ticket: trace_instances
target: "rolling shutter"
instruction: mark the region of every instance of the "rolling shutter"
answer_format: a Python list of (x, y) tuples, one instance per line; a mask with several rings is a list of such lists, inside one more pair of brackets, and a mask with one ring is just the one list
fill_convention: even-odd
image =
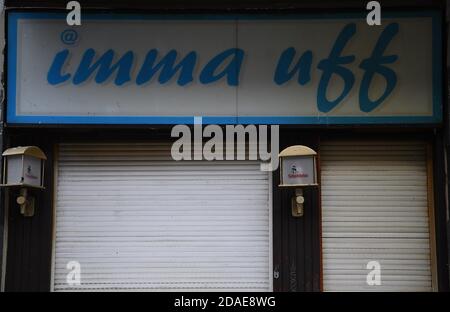
[[(430, 237), (427, 192), (427, 160), (425, 144), (418, 142), (340, 142), (328, 141), (321, 144), (322, 239), (323, 249), (323, 286), (325, 291), (432, 291), (432, 282), (430, 251)], [(366, 268), (368, 261), (378, 261), (381, 267), (381, 286), (369, 286), (366, 281), (367, 275), (371, 270)]]
[[(269, 173), (260, 171), (260, 163), (256, 161), (184, 161), (176, 162), (169, 159), (171, 145), (165, 144), (61, 144), (59, 149), (56, 196), (56, 207), (53, 285), (55, 291), (97, 290), (106, 291), (267, 291), (271, 290), (271, 214)], [(65, 267), (69, 261), (79, 261), (81, 268), (81, 286), (70, 286), (65, 282), (69, 270)]]

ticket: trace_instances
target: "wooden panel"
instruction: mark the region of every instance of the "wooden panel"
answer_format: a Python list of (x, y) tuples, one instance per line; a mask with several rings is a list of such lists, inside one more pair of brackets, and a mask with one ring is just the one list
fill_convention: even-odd
[(52, 206), (53, 178), (52, 173), (53, 169), (51, 165), (53, 161), (53, 145), (51, 142), (28, 137), (28, 139), (16, 140), (14, 146), (23, 145), (36, 145), (42, 148), (47, 157), (47, 165), (45, 169), (44, 191), (33, 191), (30, 193), (36, 196), (36, 207), (35, 216), (28, 218), (24, 218), (19, 212), (19, 207), (15, 202), (18, 192), (9, 192), (8, 217), (8, 235), (7, 258), (5, 277), (5, 291), (48, 291), (50, 287), (51, 252), (52, 226)]
[[(278, 268), (280, 274), (278, 279), (274, 279), (274, 290), (279, 291), (290, 291), (294, 292), (307, 291), (320, 291), (320, 210), (317, 189), (304, 189), (305, 205), (304, 216), (298, 218), (292, 217), (291, 210), (291, 199), (295, 191), (291, 189), (282, 189), (278, 187), (279, 183), (279, 169), (273, 175), (274, 241), (274, 268)], [(286, 131), (280, 133), (280, 151), (286, 147), (293, 145), (301, 144), (306, 145), (314, 149), (318, 149), (318, 141), (316, 135), (305, 131), (293, 132)]]

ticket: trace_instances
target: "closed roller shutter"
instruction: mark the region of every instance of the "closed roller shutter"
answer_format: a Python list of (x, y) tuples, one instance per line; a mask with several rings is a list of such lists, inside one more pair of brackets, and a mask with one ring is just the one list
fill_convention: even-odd
[[(323, 273), (324, 291), (432, 291), (429, 223), (427, 193), (427, 165), (425, 144), (418, 142), (331, 142), (322, 142), (321, 151)], [(367, 274), (372, 270), (366, 268), (368, 261), (378, 261), (381, 266), (381, 286), (369, 286), (366, 281)]]
[[(185, 161), (177, 162), (169, 160), (170, 144), (61, 144), (59, 150), (57, 179), (53, 287), (55, 291), (73, 290), (198, 291), (271, 291), (271, 214), (269, 173), (260, 171), (259, 161), (210, 162), (206, 161)], [(69, 270), (65, 267), (69, 261), (78, 261), (81, 266), (81, 286), (71, 286), (66, 283), (66, 277)]]

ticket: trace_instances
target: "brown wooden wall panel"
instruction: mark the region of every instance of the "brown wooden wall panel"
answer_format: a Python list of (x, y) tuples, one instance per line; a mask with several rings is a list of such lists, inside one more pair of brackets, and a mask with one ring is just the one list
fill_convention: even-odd
[(436, 139), (434, 143), (434, 160), (433, 158), (434, 188), (435, 216), (436, 254), (437, 262), (438, 286), (439, 291), (449, 291), (449, 264), (448, 251), (449, 247), (447, 239), (446, 231), (447, 206), (448, 206), (445, 187), (446, 180), (445, 171), (444, 142), (442, 133), (437, 133)]
[[(292, 217), (291, 210), (291, 199), (295, 193), (295, 189), (282, 189), (278, 187), (279, 181), (279, 170), (274, 172), (273, 181), (273, 195), (274, 269), (279, 271), (279, 278), (274, 280), (274, 291), (320, 291), (320, 217), (319, 192), (317, 188), (306, 189), (304, 193), (305, 200), (304, 217)], [(280, 151), (291, 145), (305, 145), (317, 150), (318, 148), (318, 136), (298, 129), (295, 133), (280, 132)]]
[(25, 137), (20, 137), (12, 141), (12, 146), (25, 145), (36, 145), (42, 148), (48, 158), (45, 171), (44, 182), (46, 189), (43, 191), (36, 190), (31, 193), (36, 196), (36, 205), (35, 216), (27, 218), (22, 216), (19, 211), (19, 207), (15, 201), (19, 191), (11, 191), (8, 193), (9, 197), (8, 236), (7, 258), (5, 275), (6, 279), (5, 286), (5, 291), (49, 291), (50, 281), (50, 274), (52, 231), (52, 214), (53, 172), (52, 164), (53, 162), (53, 154), (52, 143), (46, 140), (28, 139)]

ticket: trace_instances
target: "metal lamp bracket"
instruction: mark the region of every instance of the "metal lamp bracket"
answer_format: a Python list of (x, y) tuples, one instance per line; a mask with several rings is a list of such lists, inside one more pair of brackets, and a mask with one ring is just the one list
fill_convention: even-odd
[(30, 217), (34, 216), (35, 210), (35, 198), (31, 196), (28, 195), (28, 191), (25, 187), (20, 189), (20, 194), (16, 199), (17, 204), (20, 206), (20, 213), (25, 217)]
[(291, 202), (292, 212), (292, 216), (295, 217), (302, 217), (304, 213), (304, 203), (303, 190), (302, 188), (298, 188), (296, 189), (295, 190), (295, 196), (293, 196)]

